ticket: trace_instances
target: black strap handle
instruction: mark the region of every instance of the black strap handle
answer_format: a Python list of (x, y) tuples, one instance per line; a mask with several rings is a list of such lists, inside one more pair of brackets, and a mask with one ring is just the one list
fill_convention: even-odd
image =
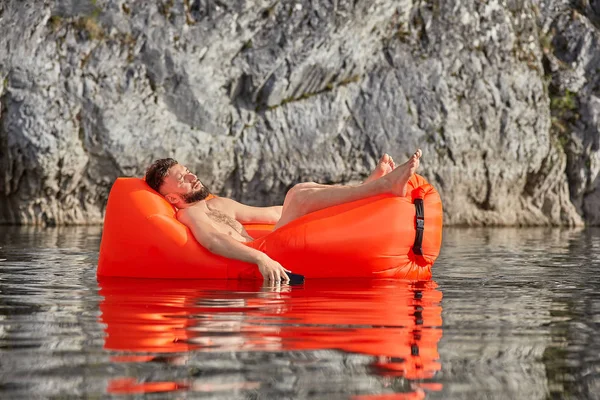
[(423, 255), (422, 249), (422, 245), (424, 230), (424, 206), (422, 198), (418, 198), (414, 200), (416, 215), (416, 230), (415, 241), (413, 247), (413, 252), (418, 255)]

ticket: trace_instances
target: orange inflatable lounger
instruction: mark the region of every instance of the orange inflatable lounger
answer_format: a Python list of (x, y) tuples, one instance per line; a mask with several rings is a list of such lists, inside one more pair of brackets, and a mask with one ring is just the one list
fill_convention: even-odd
[[(439, 194), (422, 176), (414, 175), (409, 182), (406, 196), (383, 195), (331, 207), (309, 214), (274, 231), (272, 226), (246, 226), (248, 233), (257, 239), (247, 244), (265, 253), (291, 271), (309, 278), (359, 277), (364, 278), (388, 278), (426, 280), (431, 279), (431, 266), (439, 254), (442, 237), (442, 206)], [(263, 279), (256, 265), (229, 259), (210, 253), (197, 242), (189, 229), (176, 219), (174, 207), (139, 178), (117, 178), (108, 197), (97, 272), (98, 277), (107, 276), (149, 278), (196, 279)]]

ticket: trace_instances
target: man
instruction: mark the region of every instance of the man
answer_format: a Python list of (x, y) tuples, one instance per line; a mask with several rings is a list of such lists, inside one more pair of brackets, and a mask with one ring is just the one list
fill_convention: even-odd
[(277, 283), (282, 281), (288, 283), (289, 279), (285, 268), (267, 255), (245, 244), (253, 240), (247, 233), (242, 224), (249, 223), (275, 224), (275, 229), (309, 213), (340, 204), (387, 193), (403, 196), (409, 179), (418, 167), (422, 153), (419, 148), (405, 164), (396, 167), (391, 157), (386, 154), (381, 158), (376, 168), (366, 181), (357, 186), (324, 185), (311, 182), (296, 184), (286, 195), (283, 206), (263, 207), (247, 206), (230, 199), (221, 197), (208, 198), (210, 193), (200, 180), (184, 166), (169, 158), (155, 161), (146, 171), (146, 182), (178, 209), (177, 219), (189, 228), (198, 242), (212, 253), (238, 260), (256, 264), (264, 279)]

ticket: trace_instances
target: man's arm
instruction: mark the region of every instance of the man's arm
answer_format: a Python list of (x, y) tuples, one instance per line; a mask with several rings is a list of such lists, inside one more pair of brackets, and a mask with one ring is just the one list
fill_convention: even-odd
[(247, 206), (231, 199), (218, 197), (210, 200), (210, 204), (216, 205), (222, 210), (226, 210), (229, 214), (233, 215), (236, 220), (243, 224), (274, 224), (278, 222), (281, 217), (282, 210), (282, 206), (260, 207)]
[(290, 280), (285, 272), (291, 272), (283, 268), (277, 261), (273, 260), (266, 254), (247, 246), (225, 234), (218, 231), (213, 227), (208, 217), (205, 213), (198, 210), (181, 210), (178, 214), (178, 219), (184, 224), (189, 227), (196, 240), (204, 247), (212, 253), (233, 259), (256, 264), (264, 279), (276, 282), (285, 281), (287, 284)]

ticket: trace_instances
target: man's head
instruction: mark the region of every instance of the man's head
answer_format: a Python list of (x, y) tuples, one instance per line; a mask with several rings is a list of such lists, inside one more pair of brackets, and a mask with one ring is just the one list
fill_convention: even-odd
[(203, 200), (211, 193), (201, 182), (201, 181), (184, 166), (180, 164), (175, 160), (170, 158), (166, 158), (155, 161), (146, 171), (146, 181), (149, 186), (161, 194), (172, 204), (179, 208), (183, 208), (188, 204)]

